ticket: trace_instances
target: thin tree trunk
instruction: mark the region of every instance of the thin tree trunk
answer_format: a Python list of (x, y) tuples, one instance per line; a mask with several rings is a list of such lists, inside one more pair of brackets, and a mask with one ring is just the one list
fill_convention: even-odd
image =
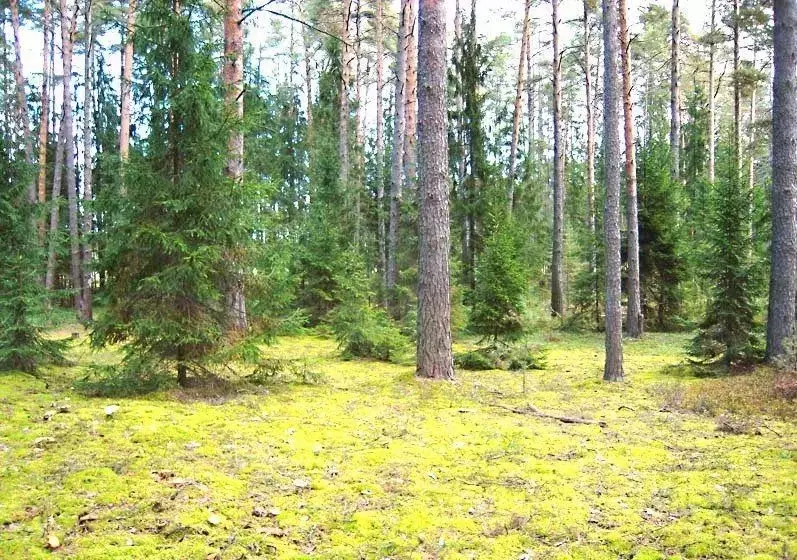
[(418, 46), (416, 28), (416, 15), (413, 2), (409, 2), (407, 15), (409, 19), (406, 29), (406, 75), (405, 98), (406, 107), (405, 111), (404, 154), (403, 162), (405, 187), (411, 190), (416, 183), (417, 173), (417, 157), (416, 148), (418, 104), (417, 98)]
[(787, 350), (787, 340), (795, 334), (795, 299), (797, 295), (797, 151), (797, 97), (793, 94), (797, 86), (797, 6), (793, 0), (774, 0), (774, 63), (772, 125), (772, 189), (771, 194), (772, 224), (771, 267), (767, 330), (767, 358), (771, 361), (783, 355)]
[(48, 292), (53, 290), (55, 283), (56, 251), (59, 234), (59, 216), (61, 201), (61, 196), (63, 172), (63, 165), (66, 146), (66, 132), (64, 124), (63, 111), (62, 106), (62, 114), (58, 133), (53, 174), (53, 182), (51, 200), (49, 233), (47, 257), (47, 264), (45, 278), (45, 287)]
[(350, 56), (350, 32), (349, 28), (351, 15), (351, 0), (344, 0), (342, 7), (342, 33), (341, 37), (343, 42), (341, 56), (341, 73), (339, 111), (339, 181), (340, 187), (349, 194), (349, 174), (350, 170), (349, 155), (349, 117), (350, 111), (349, 106)]
[[(34, 163), (33, 156), (33, 141), (29, 118), (25, 88), (25, 81), (21, 58), (21, 46), (19, 34), (20, 25), (18, 0), (10, 0), (11, 19), (15, 51), (13, 70), (16, 88), (17, 110), (18, 122), (21, 129), (26, 164), (32, 168)], [(28, 185), (27, 194), (28, 202), (33, 205), (36, 201), (36, 185), (32, 175)]]
[(389, 222), (387, 260), (387, 287), (389, 294), (394, 290), (398, 277), (397, 260), (398, 240), (402, 193), (402, 173), (403, 167), (405, 123), (405, 103), (404, 98), (406, 81), (405, 42), (407, 18), (406, 13), (411, 0), (402, 0), (401, 12), (399, 16), (399, 26), (396, 49), (396, 79), (394, 109), (393, 151), (392, 155)]
[(734, 178), (738, 189), (738, 185), (741, 166), (741, 90), (739, 82), (740, 58), (739, 6), (739, 0), (733, 0), (732, 8), (733, 12), (732, 16), (733, 36), (733, 58), (734, 84), (733, 88), (734, 102), (733, 125), (733, 142), (736, 171)]
[(715, 57), (716, 51), (715, 38), (716, 29), (715, 25), (716, 11), (716, 0), (712, 0), (711, 7), (711, 40), (709, 50), (709, 84), (708, 107), (709, 111), (708, 118), (708, 177), (709, 183), (713, 184), (715, 180), (715, 85)]
[(311, 62), (310, 41), (308, 32), (305, 30), (303, 33), (304, 59), (305, 67), (305, 79), (306, 101), (307, 106), (306, 111), (307, 125), (308, 131), (312, 126), (313, 117), (312, 110), (313, 99), (312, 94), (312, 75)]
[(78, 199), (77, 195), (72, 93), (72, 63), (73, 41), (77, 16), (77, 4), (70, 20), (69, 9), (66, 0), (60, 0), (61, 19), (62, 52), (64, 69), (63, 84), (63, 108), (64, 116), (63, 129), (65, 137), (64, 168), (68, 201), (68, 214), (70, 257), (70, 268), (72, 288), (75, 311), (79, 320), (83, 318), (82, 301), (82, 289), (81, 256), (79, 232)]
[(362, 220), (361, 197), (362, 184), (361, 175), (363, 168), (363, 154), (364, 138), (361, 126), (362, 120), (361, 59), (360, 43), (361, 35), (360, 0), (357, 0), (354, 17), (355, 23), (355, 36), (353, 48), (353, 55), (355, 62), (354, 84), (355, 94), (355, 121), (354, 125), (355, 133), (355, 179), (354, 183), (355, 195), (355, 229), (354, 242), (356, 247), (360, 247), (362, 242), (361, 224)]
[(554, 166), (553, 185), (553, 238), (551, 276), (551, 310), (553, 315), (562, 318), (565, 314), (564, 287), (564, 201), (565, 197), (564, 188), (564, 157), (562, 133), (562, 90), (561, 53), (559, 49), (559, 0), (551, 0), (552, 12), (553, 83)]
[(680, 180), (680, 142), (681, 134), (679, 102), (680, 88), (679, 52), (680, 36), (680, 23), (679, 0), (672, 0), (671, 42), (671, 71), (670, 94), (671, 123), (670, 132), (671, 166), (671, 177), (675, 180)]
[[(243, 180), (244, 135), (242, 125), (244, 110), (243, 54), (244, 50), (244, 43), (242, 23), (242, 0), (228, 0), (224, 21), (224, 59), (223, 78), (225, 89), (225, 101), (234, 121), (228, 141), (228, 158), (226, 168), (226, 175), (237, 184)], [(226, 287), (226, 296), (228, 327), (233, 331), (244, 331), (247, 327), (247, 317), (242, 272), (235, 270)], [(233, 268), (239, 267), (236, 259), (231, 257)]]
[(532, 61), (531, 34), (530, 33), (526, 53), (526, 58), (527, 74), (528, 78), (526, 84), (527, 106), (527, 120), (528, 132), (527, 130), (528, 143), (527, 147), (529, 160), (532, 159), (534, 148), (534, 110), (535, 112), (534, 101), (535, 77), (532, 72), (533, 68)]
[(419, 117), (418, 137), (420, 150), (419, 181), (420, 189), (419, 228), (420, 253), (419, 266), (418, 309), (417, 376), (449, 380), (454, 376), (450, 321), (449, 222), (446, 88), (445, 0), (420, 0), (419, 13), (419, 48), (418, 77), (421, 84), (418, 101)]
[[(51, 38), (52, 18), (50, 0), (44, 0), (43, 13), (43, 34), (44, 42), (42, 62), (41, 114), (39, 126), (39, 146), (37, 188), (37, 197), (40, 205), (44, 205), (46, 201), (47, 153), (50, 100), (50, 82), (51, 76), (49, 63), (52, 47)], [(46, 225), (45, 216), (43, 213), (38, 222), (39, 245), (44, 246), (46, 235)]]
[[(591, 65), (589, 16), (589, 0), (584, 0), (583, 6), (585, 87), (587, 137), (586, 142), (586, 159), (587, 163), (586, 176), (587, 204), (587, 225), (589, 233), (590, 253), (589, 271), (591, 275), (596, 276), (597, 272), (596, 214), (595, 207), (595, 120), (593, 102), (594, 101)], [(599, 286), (595, 285), (594, 295), (597, 307)], [(597, 323), (600, 317), (595, 317)]]
[(621, 86), (619, 72), (620, 59), (618, 25), (618, 0), (603, 0), (604, 72), (604, 138), (605, 196), (604, 224), (606, 275), (606, 284), (605, 365), (603, 379), (609, 381), (623, 380), (621, 291), (620, 210), (621, 170), (621, 154), (619, 134), (620, 118), (619, 104), (621, 93)]
[(83, 322), (91, 321), (93, 317), (92, 286), (92, 268), (93, 252), (91, 244), (93, 225), (93, 211), (92, 174), (93, 170), (92, 143), (93, 124), (92, 120), (93, 98), (93, 92), (92, 73), (94, 60), (92, 9), (91, 0), (86, 0), (85, 7), (85, 34), (86, 48), (84, 68), (84, 99), (83, 113), (84, 119), (83, 142), (84, 157), (83, 180), (83, 200), (82, 263), (83, 270), (82, 283), (82, 318)]
[[(376, 0), (375, 28), (376, 58), (376, 157), (377, 206), (379, 270), (383, 291), (386, 295), (387, 278), (386, 271), (386, 230), (385, 207), (384, 170), (384, 114), (383, 97), (384, 75), (383, 2), (383, 0)], [(385, 305), (387, 300), (385, 296)]]
[[(121, 105), (120, 116), (120, 129), (119, 144), (121, 161), (125, 162), (129, 156), (132, 98), (132, 87), (133, 65), (134, 45), (133, 41), (136, 18), (136, 0), (128, 0), (126, 28), (122, 66), (122, 78), (120, 88)], [(122, 194), (124, 194), (124, 182), (122, 182)]]
[[(470, 223), (470, 213), (467, 208), (468, 198), (466, 183), (466, 147), (464, 125), (464, 101), (461, 89), (457, 93), (457, 140), (459, 157), (457, 171), (458, 198), (462, 209), (461, 242), (462, 263), (469, 263), (471, 250)], [(456, 0), (454, 21), (455, 29), (455, 43), (458, 50), (458, 56), (461, 60), (463, 50), (462, 17), (459, 0)]]
[(627, 19), (626, 0), (619, 0), (619, 15), (622, 74), (625, 153), (625, 169), (627, 193), (626, 199), (627, 209), (627, 226), (628, 230), (627, 249), (628, 274), (627, 281), (627, 294), (628, 298), (626, 328), (629, 337), (637, 338), (642, 335), (644, 324), (641, 307), (639, 245), (636, 166), (635, 155), (635, 139), (631, 95), (631, 82), (630, 49)]
[(513, 125), (510, 149), (508, 198), (509, 214), (513, 211), (515, 200), (516, 163), (519, 137), (523, 89), (524, 87), (526, 63), (526, 52), (528, 49), (530, 21), (529, 12), (530, 14), (531, 0), (526, 0), (525, 4), (523, 24), (521, 38), (521, 44), (516, 85), (516, 90), (513, 113)]

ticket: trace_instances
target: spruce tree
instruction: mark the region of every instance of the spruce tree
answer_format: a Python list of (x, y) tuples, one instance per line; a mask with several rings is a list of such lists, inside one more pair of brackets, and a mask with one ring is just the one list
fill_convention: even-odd
[(4, 139), (0, 137), (0, 248), (0, 350), (0, 370), (17, 370), (34, 373), (42, 363), (62, 361), (63, 343), (44, 338), (34, 319), (36, 313), (42, 311), (42, 291), (36, 274), (42, 256), (37, 244), (34, 207), (28, 200), (29, 168), (24, 163), (23, 153), (12, 154), (7, 147)]
[(232, 270), (228, 254), (236, 254), (236, 266), (245, 261), (250, 244), (251, 210), (257, 206), (252, 184), (234, 182), (224, 175), (228, 130), (218, 77), (217, 46), (201, 33), (199, 23), (214, 17), (199, 3), (183, 3), (177, 11), (167, 0), (154, 0), (143, 6), (136, 35), (136, 49), (142, 63), (137, 81), (145, 108), (147, 137), (140, 153), (131, 153), (125, 168), (126, 197), (114, 222), (110, 226), (103, 267), (108, 271), (108, 307), (92, 334), (94, 344), (125, 342), (126, 364), (146, 363), (149, 367), (175, 365), (180, 383), (186, 382), (188, 372), (201, 372), (227, 341), (225, 334), (228, 330), (224, 288), (240, 270)]

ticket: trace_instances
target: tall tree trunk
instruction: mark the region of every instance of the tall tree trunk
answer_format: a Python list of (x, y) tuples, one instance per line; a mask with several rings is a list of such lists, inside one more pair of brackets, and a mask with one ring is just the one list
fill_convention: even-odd
[(530, 33), (526, 52), (526, 60), (527, 74), (528, 78), (526, 82), (527, 108), (527, 122), (528, 130), (527, 134), (528, 140), (527, 150), (528, 152), (527, 156), (530, 160), (533, 156), (534, 144), (534, 114), (535, 110), (534, 103), (535, 77), (532, 73), (533, 68), (532, 61), (531, 34)]
[(418, 137), (420, 150), (419, 181), (420, 189), (419, 228), (420, 255), (419, 266), (418, 311), (417, 376), (449, 380), (454, 376), (450, 321), (449, 222), (446, 88), (445, 0), (420, 0), (419, 13), (419, 48), (418, 77), (421, 84), (418, 101), (419, 115)]
[(708, 107), (709, 112), (708, 117), (708, 177), (709, 183), (713, 184), (715, 180), (715, 85), (715, 56), (716, 52), (715, 37), (716, 29), (715, 25), (716, 13), (716, 0), (712, 0), (711, 5), (711, 24), (710, 29), (711, 39), (709, 49), (709, 84)]
[(551, 0), (552, 14), (553, 81), (554, 170), (553, 181), (553, 237), (551, 279), (551, 311), (554, 316), (564, 317), (565, 313), (564, 280), (564, 202), (565, 198), (564, 171), (564, 156), (562, 136), (562, 88), (561, 53), (559, 49), (559, 0)]
[(671, 124), (670, 129), (671, 169), (671, 177), (675, 180), (680, 180), (680, 140), (681, 134), (679, 101), (680, 95), (680, 73), (679, 64), (680, 22), (679, 0), (672, 0), (671, 45), (671, 70), (670, 93)]
[[(471, 262), (470, 256), (471, 252), (471, 236), (470, 213), (467, 209), (468, 195), (466, 184), (466, 152), (464, 110), (464, 101), (460, 83), (460, 89), (457, 93), (456, 101), (457, 105), (457, 139), (459, 155), (457, 173), (458, 199), (462, 209), (461, 238), (461, 254), (462, 264)], [(459, 0), (456, 0), (454, 21), (455, 29), (455, 44), (458, 51), (457, 55), (461, 59), (463, 50), (462, 15), (460, 8)]]
[(526, 52), (528, 48), (529, 36), (530, 20), (529, 16), (531, 4), (531, 0), (526, 0), (525, 3), (523, 24), (521, 38), (521, 45), (519, 58), (513, 114), (513, 125), (510, 149), (508, 198), (509, 214), (513, 211), (515, 201), (516, 160), (518, 148), (523, 90), (524, 86), (526, 62)]
[(349, 102), (349, 91), (351, 51), (350, 36), (351, 0), (344, 0), (342, 6), (342, 32), (341, 37), (343, 42), (341, 56), (341, 70), (339, 116), (339, 178), (340, 188), (349, 194), (349, 174), (350, 170), (349, 153), (349, 117), (350, 113)]
[(93, 36), (92, 7), (91, 0), (85, 0), (85, 33), (86, 49), (84, 67), (84, 90), (83, 113), (84, 120), (83, 141), (84, 158), (83, 177), (83, 205), (82, 252), (82, 318), (83, 322), (91, 321), (93, 317), (92, 286), (92, 270), (93, 252), (91, 244), (93, 225), (93, 213), (92, 208), (93, 202), (92, 181), (93, 163), (92, 152), (93, 124), (92, 120), (93, 98), (93, 91), (92, 74), (94, 61)]
[(312, 57), (310, 49), (310, 42), (309, 33), (304, 29), (303, 34), (304, 60), (305, 66), (305, 78), (306, 102), (307, 106), (306, 113), (307, 126), (308, 130), (312, 127), (312, 122), (313, 118), (312, 111), (312, 105), (313, 101), (312, 92), (312, 76), (311, 61)]
[[(227, 0), (224, 22), (224, 56), (223, 78), (225, 90), (225, 102), (234, 122), (228, 140), (228, 157), (225, 174), (235, 183), (240, 183), (243, 179), (244, 136), (242, 125), (244, 110), (243, 54), (244, 48), (242, 21), (242, 0)], [(243, 279), (240, 271), (234, 270), (226, 288), (226, 296), (228, 324), (231, 331), (244, 331), (247, 327), (247, 319)], [(233, 270), (240, 266), (235, 257), (230, 254)]]
[[(17, 110), (18, 123), (22, 131), (22, 137), (26, 164), (32, 168), (34, 163), (33, 156), (33, 140), (30, 125), (25, 88), (25, 81), (21, 57), (21, 46), (19, 34), (20, 25), (18, 0), (10, 0), (11, 19), (15, 50), (13, 70), (16, 88)], [(36, 202), (36, 187), (35, 180), (31, 177), (28, 185), (27, 196), (28, 202), (32, 204)]]
[(604, 224), (606, 275), (606, 284), (605, 365), (603, 379), (609, 381), (623, 380), (621, 288), (620, 213), (621, 154), (619, 134), (620, 118), (619, 104), (621, 93), (621, 86), (619, 72), (620, 61), (618, 23), (618, 0), (603, 0), (604, 74), (604, 140), (605, 194)]
[(417, 20), (413, 2), (409, 2), (407, 16), (409, 20), (406, 26), (406, 74), (405, 97), (406, 108), (405, 112), (404, 157), (403, 161), (405, 186), (408, 189), (412, 189), (416, 183), (417, 173), (417, 157), (416, 148), (418, 104), (417, 98), (418, 46), (416, 28)]
[[(44, 0), (43, 13), (43, 36), (44, 42), (42, 62), (41, 113), (39, 128), (39, 146), (37, 188), (37, 197), (40, 205), (44, 205), (46, 201), (47, 153), (50, 100), (50, 81), (51, 77), (49, 63), (52, 46), (51, 40), (52, 17), (50, 0)], [(44, 246), (46, 235), (46, 223), (44, 213), (38, 221), (38, 233), (40, 245)]]
[(355, 38), (354, 36), (352, 56), (355, 62), (354, 83), (355, 97), (355, 121), (354, 125), (355, 133), (355, 179), (354, 183), (355, 197), (355, 230), (354, 241), (356, 247), (360, 247), (362, 242), (361, 237), (361, 225), (362, 217), (361, 200), (363, 161), (364, 136), (361, 126), (362, 121), (361, 56), (360, 42), (361, 38), (361, 20), (360, 7), (361, 1), (357, 0), (354, 16)]
[(386, 230), (385, 207), (384, 170), (384, 114), (383, 97), (384, 75), (383, 2), (384, 0), (376, 0), (375, 29), (376, 55), (376, 157), (377, 206), (378, 234), (379, 271), (383, 290), (386, 296), (387, 277), (386, 258)]
[(64, 168), (68, 201), (68, 214), (70, 257), (70, 268), (74, 305), (75, 311), (79, 320), (83, 318), (82, 301), (82, 283), (78, 207), (76, 177), (75, 150), (72, 97), (72, 62), (73, 44), (77, 15), (77, 4), (70, 20), (69, 8), (66, 0), (60, 0), (61, 18), (62, 53), (64, 69), (63, 82), (63, 129), (65, 137)]
[[(595, 131), (594, 100), (592, 78), (590, 44), (589, 1), (583, 1), (584, 52), (586, 119), (587, 132), (586, 145), (586, 158), (587, 162), (586, 177), (587, 203), (587, 225), (589, 233), (590, 253), (589, 271), (591, 275), (597, 278), (597, 261), (596, 224), (595, 191)], [(593, 296), (595, 301), (596, 313), (596, 323), (599, 321), (598, 313), (599, 287), (596, 282)]]
[(625, 170), (627, 194), (626, 198), (628, 235), (627, 244), (628, 275), (627, 280), (627, 295), (628, 299), (626, 329), (629, 336), (636, 338), (642, 335), (644, 325), (641, 307), (639, 245), (636, 166), (635, 155), (635, 139), (631, 95), (632, 86), (631, 77), (629, 36), (627, 22), (626, 0), (619, 0), (619, 17), (622, 72), (625, 154)]
[(58, 243), (60, 218), (59, 217), (61, 201), (61, 194), (63, 179), (63, 166), (66, 147), (66, 132), (63, 115), (63, 107), (57, 139), (54, 167), (53, 168), (53, 182), (51, 198), (50, 219), (49, 234), (47, 256), (47, 264), (45, 278), (45, 287), (48, 292), (52, 291), (55, 285), (56, 252)]
[(797, 295), (797, 96), (793, 95), (797, 87), (797, 4), (792, 0), (774, 0), (774, 63), (772, 125), (772, 189), (771, 194), (772, 224), (771, 267), (767, 330), (767, 358), (771, 361), (783, 355), (786, 350), (786, 341), (795, 334), (795, 299)]
[(736, 169), (735, 175), (733, 179), (736, 183), (737, 188), (739, 188), (739, 182), (741, 166), (741, 90), (739, 82), (740, 58), (740, 49), (739, 0), (733, 0), (732, 7), (733, 49), (733, 70), (734, 74), (733, 87), (734, 104), (733, 123), (733, 146)]
[(396, 82), (394, 98), (394, 112), (395, 110), (393, 137), (393, 147), (391, 173), (390, 204), (387, 258), (387, 288), (389, 293), (393, 293), (398, 277), (397, 256), (399, 228), (402, 194), (402, 173), (403, 167), (405, 123), (405, 102), (404, 98), (406, 81), (405, 44), (407, 19), (406, 14), (411, 0), (402, 0), (396, 48)]
[[(129, 155), (132, 100), (132, 84), (134, 44), (133, 40), (136, 17), (136, 0), (128, 0), (126, 26), (124, 41), (122, 68), (122, 77), (120, 87), (121, 106), (120, 113), (120, 128), (119, 143), (120, 157), (123, 162), (127, 160)], [(124, 195), (124, 182), (122, 182), (122, 191)]]

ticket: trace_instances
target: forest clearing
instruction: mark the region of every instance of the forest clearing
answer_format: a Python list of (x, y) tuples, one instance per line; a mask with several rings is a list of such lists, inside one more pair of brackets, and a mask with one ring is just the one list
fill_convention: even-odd
[[(552, 333), (535, 341), (547, 347), (547, 368), (526, 372), (525, 395), (521, 374), (501, 371), (462, 372), (455, 383), (414, 380), (412, 366), (342, 359), (334, 341), (316, 336), (285, 337), (266, 350), (273, 357), (300, 358), (321, 377), (311, 385), (287, 380), (209, 390), (173, 389), (138, 398), (88, 398), (70, 388), (75, 368), (53, 369), (41, 381), (22, 374), (2, 377), (0, 439), (4, 467), (0, 473), (0, 548), (4, 557), (49, 558), (47, 537), (59, 538), (58, 557), (86, 559), (251, 558), (789, 558), (797, 554), (794, 405), (774, 413), (746, 410), (743, 397), (722, 393), (723, 379), (698, 379), (676, 366), (684, 360), (682, 335), (651, 335), (626, 347), (630, 382), (608, 386), (600, 380), (600, 337)], [(576, 424), (507, 411), (530, 403), (540, 410), (605, 422), (605, 426)], [(82, 340), (69, 353), (79, 364), (90, 357)], [(105, 408), (116, 403), (118, 410), (108, 417)]]
[(497, 559), (797, 559), (797, 0), (0, 0), (0, 560)]

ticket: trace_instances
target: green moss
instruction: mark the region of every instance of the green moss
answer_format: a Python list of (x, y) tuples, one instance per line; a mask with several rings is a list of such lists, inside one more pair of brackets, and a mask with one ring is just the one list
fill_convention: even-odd
[[(20, 374), (0, 375), (0, 558), (140, 559), (273, 557), (282, 558), (517, 558), (527, 551), (536, 558), (775, 558), (795, 556), (797, 495), (794, 423), (774, 418), (752, 420), (766, 424), (760, 435), (730, 435), (717, 432), (713, 417), (663, 411), (658, 387), (665, 383), (711, 384), (669, 367), (682, 361), (685, 335), (652, 335), (626, 345), (627, 383), (607, 385), (601, 382), (602, 339), (591, 335), (536, 336), (528, 342), (546, 348), (548, 368), (525, 376), (506, 371), (459, 372), (455, 384), (415, 380), (412, 367), (365, 361), (340, 362), (334, 341), (315, 337), (285, 337), (266, 351), (275, 357), (304, 360), (325, 379), (314, 386), (282, 385), (205, 400), (177, 391), (119, 400), (85, 398), (68, 388), (81, 367), (50, 370), (46, 382)], [(568, 424), (495, 407), (520, 407), (529, 402), (548, 412), (604, 420), (608, 427)], [(95, 359), (109, 363), (119, 358), (112, 352), (96, 356), (75, 344), (71, 358), (82, 366)], [(56, 555), (45, 550), (44, 534), (57, 534), (63, 545)], [(53, 403), (69, 403), (69, 412), (43, 420)], [(121, 407), (109, 420), (103, 410), (108, 403)], [(277, 517), (254, 516), (274, 508)], [(219, 515), (219, 524), (208, 523), (210, 514)], [(56, 441), (33, 446), (43, 436)], [(98, 519), (80, 522), (89, 511)]]

